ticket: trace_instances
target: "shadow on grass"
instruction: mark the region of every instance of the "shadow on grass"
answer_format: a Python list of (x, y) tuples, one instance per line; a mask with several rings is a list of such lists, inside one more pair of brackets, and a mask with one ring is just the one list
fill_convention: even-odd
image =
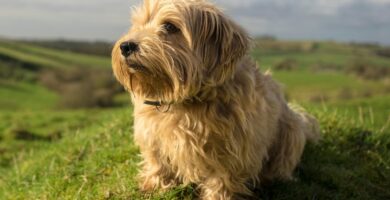
[[(307, 144), (301, 163), (295, 170), (295, 181), (276, 181), (269, 183), (254, 191), (255, 196), (251, 199), (272, 200), (282, 200), (297, 199), (301, 200), (344, 199), (364, 200), (371, 199), (385, 200), (390, 199), (390, 158), (389, 154), (390, 150), (390, 141), (380, 137), (378, 135), (364, 129), (355, 128), (349, 129), (340, 129), (331, 126), (323, 128), (324, 137), (318, 145)], [(183, 194), (177, 195), (176, 199), (188, 199), (188, 193), (191, 190), (187, 188), (182, 190), (187, 197), (183, 197)]]
[(256, 191), (257, 198), (266, 200), (281, 199), (363, 199), (390, 199), (390, 187), (389, 146), (384, 144), (384, 140), (375, 136), (369, 131), (362, 129), (350, 129), (347, 133), (343, 130), (326, 127), (324, 129), (325, 134), (321, 143), (317, 145), (313, 145), (309, 144), (306, 148), (300, 165), (295, 172), (296, 181), (286, 182), (276, 181), (269, 185), (265, 186), (260, 190)]
[(45, 141), (49, 142), (58, 140), (62, 138), (62, 136), (61, 132), (54, 132), (49, 134), (45, 136), (37, 134), (25, 129), (13, 129), (15, 130), (11, 130), (8, 134), (8, 138), (9, 137), (15, 140), (24, 141)]

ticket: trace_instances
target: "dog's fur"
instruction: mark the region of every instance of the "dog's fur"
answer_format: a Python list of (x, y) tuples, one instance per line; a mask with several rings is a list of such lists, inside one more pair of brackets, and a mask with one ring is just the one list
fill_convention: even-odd
[[(117, 42), (112, 52), (113, 70), (118, 80), (132, 95), (134, 106), (134, 135), (136, 144), (140, 147), (143, 160), (140, 175), (140, 188), (145, 191), (169, 188), (178, 184), (194, 183), (199, 187), (201, 199), (234, 199), (241, 195), (251, 195), (250, 185), (277, 178), (290, 179), (301, 157), (306, 141), (318, 139), (318, 126), (315, 119), (303, 111), (289, 107), (278, 84), (272, 80), (270, 74), (261, 74), (257, 66), (247, 55), (249, 41), (247, 33), (239, 26), (229, 19), (215, 6), (202, 0), (145, 0), (143, 5), (133, 11), (131, 30)], [(121, 54), (120, 44), (129, 40), (138, 42), (139, 50), (125, 59)], [(144, 104), (145, 99), (162, 102), (160, 110), (152, 106)], [(169, 33), (164, 26), (168, 21), (180, 30), (174, 33)]]

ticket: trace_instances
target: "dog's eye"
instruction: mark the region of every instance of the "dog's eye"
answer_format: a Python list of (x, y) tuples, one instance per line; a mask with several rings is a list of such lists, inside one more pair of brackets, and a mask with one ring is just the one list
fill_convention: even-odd
[(176, 27), (176, 26), (169, 22), (163, 24), (163, 28), (168, 32), (166, 33), (172, 34), (176, 33), (180, 31), (180, 29)]

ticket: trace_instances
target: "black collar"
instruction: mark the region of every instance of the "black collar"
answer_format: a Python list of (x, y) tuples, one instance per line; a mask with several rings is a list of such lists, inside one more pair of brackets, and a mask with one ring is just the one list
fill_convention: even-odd
[[(154, 106), (156, 109), (157, 110), (162, 113), (166, 113), (170, 111), (171, 107), (172, 104), (166, 104), (160, 101), (153, 101), (145, 100), (144, 103), (145, 105)], [(162, 110), (163, 105), (164, 106), (166, 107), (165, 110)]]
[(159, 101), (152, 101), (146, 100), (145, 99), (144, 104), (152, 106), (161, 107), (162, 105), (163, 104)]
[[(170, 111), (171, 107), (173, 103), (166, 103), (161, 101), (157, 101), (145, 100), (144, 103), (145, 105), (154, 106), (159, 112), (166, 113), (169, 111)], [(199, 101), (194, 98), (193, 99), (186, 101), (189, 102)], [(164, 107), (166, 107), (166, 109), (164, 110), (161, 109)]]

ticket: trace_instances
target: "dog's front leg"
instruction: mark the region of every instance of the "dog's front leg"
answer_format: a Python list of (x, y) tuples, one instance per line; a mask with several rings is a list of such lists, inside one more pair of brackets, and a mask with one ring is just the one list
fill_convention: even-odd
[(225, 186), (221, 178), (211, 178), (211, 177), (206, 180), (200, 185), (201, 193), (201, 199), (204, 200), (229, 200), (233, 198), (233, 193), (228, 190)]
[(142, 168), (141, 172), (139, 173), (140, 189), (143, 191), (151, 191), (159, 189), (165, 190), (175, 186), (177, 183), (172, 172), (168, 166), (158, 157), (158, 152), (142, 152), (144, 160), (141, 162)]

